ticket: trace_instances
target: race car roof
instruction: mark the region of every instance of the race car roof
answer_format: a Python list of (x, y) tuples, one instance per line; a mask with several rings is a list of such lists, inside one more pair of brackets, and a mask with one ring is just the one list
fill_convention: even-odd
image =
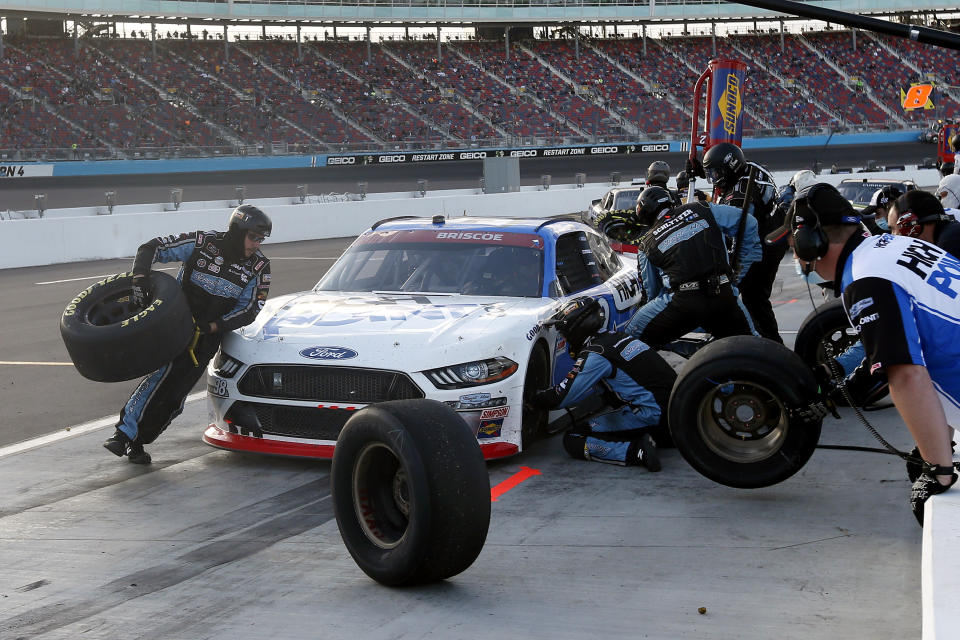
[(536, 234), (546, 238), (554, 238), (572, 231), (590, 229), (585, 224), (573, 220), (552, 218), (464, 217), (443, 218), (441, 222), (437, 222), (441, 217), (434, 218), (420, 217), (407, 217), (388, 219), (375, 224), (367, 233), (374, 231), (430, 230), (435, 231), (446, 230), (458, 232), (479, 232), (484, 233), (499, 232), (517, 234)]

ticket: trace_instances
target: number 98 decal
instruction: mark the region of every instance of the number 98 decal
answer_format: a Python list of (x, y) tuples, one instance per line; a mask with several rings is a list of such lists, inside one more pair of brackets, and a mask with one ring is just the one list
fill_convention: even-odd
[(212, 375), (208, 381), (208, 394), (215, 396), (225, 398), (229, 396), (227, 384), (227, 380)]

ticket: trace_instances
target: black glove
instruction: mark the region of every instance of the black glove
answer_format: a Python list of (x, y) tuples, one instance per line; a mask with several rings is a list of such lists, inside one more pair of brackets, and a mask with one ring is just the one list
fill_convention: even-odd
[(696, 157), (692, 158), (688, 156), (685, 165), (685, 170), (688, 176), (694, 176), (702, 178), (706, 177), (704, 168), (701, 162)]
[(216, 321), (202, 321), (197, 324), (197, 327), (202, 334), (207, 335), (214, 333), (216, 330), (210, 326)]
[(132, 279), (132, 300), (135, 306), (142, 309), (149, 305), (153, 295), (153, 287), (149, 275), (134, 275)]

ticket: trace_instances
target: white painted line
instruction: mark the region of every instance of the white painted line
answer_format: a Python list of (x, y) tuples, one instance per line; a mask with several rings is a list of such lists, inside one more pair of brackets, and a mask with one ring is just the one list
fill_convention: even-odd
[[(110, 275), (117, 275), (115, 274), (103, 274), (105, 275), (100, 275), (67, 279), (41, 282), (34, 283), (37, 285), (42, 285), (62, 283), (73, 282), (87, 280), (95, 280), (104, 278)], [(165, 268), (154, 269), (160, 271), (170, 271), (177, 270), (181, 267), (169, 267)]]
[[(92, 432), (101, 429), (115, 426), (117, 419), (115, 415), (72, 426), (56, 432), (0, 448), (0, 459), (62, 440)], [(206, 396), (206, 391), (201, 391), (187, 396), (185, 403), (190, 403), (202, 399)]]
[(69, 362), (45, 362), (23, 361), (0, 361), (0, 365), (21, 365), (44, 366), (73, 366), (73, 363)]

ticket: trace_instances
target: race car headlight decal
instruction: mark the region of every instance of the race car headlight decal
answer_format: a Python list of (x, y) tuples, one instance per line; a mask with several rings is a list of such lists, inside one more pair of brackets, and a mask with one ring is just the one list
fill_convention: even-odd
[(489, 359), (464, 363), (426, 371), (423, 372), (438, 389), (451, 389), (464, 388), (488, 384), (505, 379), (514, 373), (518, 368), (517, 363), (505, 357), (498, 357)]
[(217, 353), (214, 363), (214, 368), (218, 376), (225, 378), (232, 378), (244, 364), (221, 351)]

